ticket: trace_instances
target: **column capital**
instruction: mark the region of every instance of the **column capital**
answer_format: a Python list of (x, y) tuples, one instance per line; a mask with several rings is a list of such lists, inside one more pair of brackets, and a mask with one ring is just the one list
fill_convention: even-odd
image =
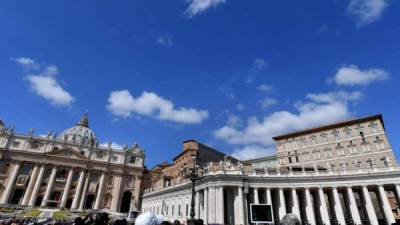
[(23, 163), (23, 160), (15, 159), (13, 159), (11, 163), (14, 164), (19, 164)]

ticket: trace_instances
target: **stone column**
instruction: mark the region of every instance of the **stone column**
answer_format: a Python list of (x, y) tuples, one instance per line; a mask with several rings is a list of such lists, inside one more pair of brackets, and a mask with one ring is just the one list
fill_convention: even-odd
[(397, 202), (400, 203), (400, 184), (395, 184), (395, 189)]
[(279, 196), (279, 206), (278, 210), (279, 216), (279, 220), (282, 220), (283, 216), (286, 215), (286, 211), (285, 200), (283, 190), (282, 188), (279, 188), (278, 192)]
[(123, 179), (122, 175), (115, 175), (114, 178), (113, 183), (112, 200), (110, 209), (113, 211), (118, 212), (120, 207), (121, 197), (121, 189), (124, 187), (122, 179), (123, 181)]
[(371, 225), (378, 225), (378, 222), (376, 214), (370, 196), (367, 186), (362, 186), (363, 197), (365, 202), (365, 206), (369, 220)]
[(310, 225), (315, 225), (315, 217), (313, 209), (311, 196), (309, 188), (305, 188), (305, 192), (306, 204), (306, 213), (307, 219)]
[(71, 209), (77, 209), (80, 197), (84, 183), (85, 174), (85, 170), (83, 168), (80, 172), (78, 183), (76, 190), (71, 207)]
[(70, 189), (72, 182), (74, 172), (73, 168), (70, 168), (67, 179), (65, 187), (63, 193), (61, 201), (60, 208), (63, 209), (65, 208), (68, 198)]
[(216, 223), (216, 189), (215, 187), (209, 187), (208, 194), (209, 195), (208, 198), (209, 207), (208, 222), (211, 223)]
[(102, 207), (102, 203), (104, 191), (105, 185), (105, 176), (106, 176), (105, 172), (102, 172), (101, 176), (100, 176), (98, 192), (97, 193), (96, 199), (94, 207), (94, 209), (101, 209)]
[(330, 225), (330, 220), (328, 211), (327, 206), (327, 205), (324, 193), (322, 188), (319, 188), (318, 193), (320, 215), (321, 215), (322, 222), (326, 224), (324, 225)]
[(7, 185), (3, 193), (1, 201), (1, 204), (7, 204), (10, 198), (16, 181), (18, 177), (19, 172), (21, 167), (21, 162), (17, 162), (13, 165), (13, 169), (9, 178), (8, 181)]
[(387, 223), (388, 224), (392, 224), (396, 223), (396, 221), (393, 215), (393, 213), (385, 191), (383, 185), (379, 185), (378, 188), (379, 192), (379, 196), (384, 210), (383, 209)]
[(266, 188), (266, 203), (272, 205), (271, 191), (270, 188)]
[(37, 176), (39, 170), (39, 166), (40, 165), (36, 164), (33, 169), (30, 175), (30, 179), (21, 203), (21, 205), (28, 205), (29, 201)]
[(223, 187), (219, 187), (218, 189), (217, 187), (217, 198), (216, 196), (217, 201), (216, 206), (217, 204), (217, 208), (216, 212), (217, 212), (216, 218), (216, 222), (219, 224), (225, 224), (224, 221), (224, 202)]
[(57, 168), (58, 167), (54, 166), (51, 173), (46, 190), (46, 191), (41, 204), (41, 207), (46, 207), (47, 205), (47, 201), (49, 200), (51, 193), (53, 189), (54, 184), (57, 170)]
[(259, 203), (258, 188), (254, 188), (254, 192), (253, 190), (254, 196), (254, 202), (255, 204), (259, 204)]
[[(199, 190), (195, 192), (195, 218), (201, 219), (200, 218), (200, 192)], [(190, 217), (190, 212), (189, 215)]]
[(44, 174), (46, 167), (45, 165), (41, 165), (40, 170), (37, 177), (36, 182), (34, 186), (33, 191), (31, 197), (29, 201), (29, 206), (34, 206), (36, 202), (38, 193), (41, 186)]
[(239, 186), (238, 189), (238, 204), (239, 214), (237, 218), (238, 218), (238, 224), (243, 225), (247, 224), (245, 223), (244, 208), (245, 207), (243, 201), (244, 203), (243, 192), (243, 187)]
[(351, 186), (347, 187), (347, 197), (349, 205), (351, 216), (355, 224), (361, 224), (361, 221), (357, 206), (354, 195), (353, 191)]
[(209, 222), (208, 217), (208, 210), (209, 212), (208, 205), (208, 189), (206, 188), (205, 187), (203, 196), (204, 200), (204, 204), (203, 202), (204, 208), (204, 224), (208, 224), (209, 223), (208, 220)]
[(299, 205), (298, 200), (298, 196), (295, 188), (292, 188), (291, 190), (292, 208), (292, 210), (291, 208), (293, 214), (297, 215), (300, 220), (302, 220), (299, 218), (301, 218)]
[(333, 199), (334, 209), (337, 221), (341, 224), (346, 224), (340, 200), (338, 192), (336, 187), (334, 187), (332, 188), (333, 194)]
[(87, 172), (89, 173), (87, 173), (83, 189), (81, 196), (78, 210), (83, 210), (87, 195), (87, 192), (89, 188), (90, 180), (90, 171)]

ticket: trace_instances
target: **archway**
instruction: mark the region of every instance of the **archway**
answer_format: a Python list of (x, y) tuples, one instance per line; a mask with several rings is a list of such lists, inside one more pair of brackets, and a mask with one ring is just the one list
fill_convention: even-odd
[(121, 203), (120, 212), (125, 213), (129, 212), (130, 206), (132, 195), (133, 194), (129, 191), (125, 191), (122, 198)]
[(70, 209), (72, 204), (73, 199), (70, 198), (69, 200), (68, 198), (65, 208)]
[(43, 199), (43, 196), (38, 196), (34, 205), (34, 206), (38, 206), (36, 207), (40, 206), (41, 203)]
[(19, 203), (21, 199), (24, 192), (23, 189), (15, 189), (15, 190), (13, 194), (11, 199), (10, 204), (15, 205), (19, 205)]
[(93, 205), (93, 204), (95, 197), (93, 194), (89, 194), (87, 197), (85, 207), (85, 209), (92, 209)]

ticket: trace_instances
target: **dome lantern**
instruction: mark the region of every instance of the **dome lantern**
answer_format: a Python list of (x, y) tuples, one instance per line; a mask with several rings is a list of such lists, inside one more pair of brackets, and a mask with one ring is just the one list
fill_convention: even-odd
[(98, 141), (94, 133), (89, 127), (89, 122), (87, 113), (85, 113), (80, 119), (80, 121), (74, 126), (63, 131), (59, 137), (60, 140), (74, 143), (74, 144), (90, 146), (96, 146), (98, 142)]
[(89, 127), (88, 113), (86, 112), (80, 119), (80, 120), (77, 125), (85, 127)]

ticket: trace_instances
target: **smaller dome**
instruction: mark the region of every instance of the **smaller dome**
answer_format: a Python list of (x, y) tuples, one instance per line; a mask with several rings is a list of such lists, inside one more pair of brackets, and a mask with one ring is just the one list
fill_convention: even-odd
[(98, 141), (94, 133), (89, 127), (89, 122), (87, 113), (85, 113), (81, 118), (79, 122), (74, 126), (63, 131), (59, 137), (60, 140), (65, 141), (72, 142), (75, 144), (91, 146), (97, 145)]

